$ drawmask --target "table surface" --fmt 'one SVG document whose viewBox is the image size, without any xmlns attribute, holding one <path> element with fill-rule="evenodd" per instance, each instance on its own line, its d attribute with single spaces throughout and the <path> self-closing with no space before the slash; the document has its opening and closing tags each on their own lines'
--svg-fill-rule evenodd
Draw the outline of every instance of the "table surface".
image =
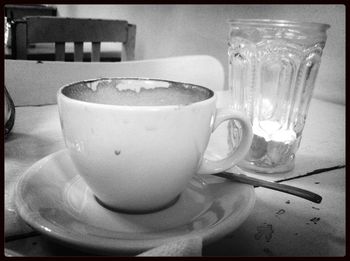
<svg viewBox="0 0 350 261">
<path fill-rule="evenodd" d="M 256 201 L 253 211 L 240 227 L 223 238 L 203 247 L 203 256 L 342 256 L 346 255 L 345 244 L 345 106 L 316 99 L 312 99 L 300 147 L 296 156 L 296 167 L 288 173 L 268 175 L 245 173 L 252 176 L 299 187 L 315 192 L 323 197 L 322 203 L 318 204 L 287 194 L 259 187 L 255 187 Z M 14 251 L 26 256 L 87 255 L 78 251 L 55 244 L 31 229 L 18 215 L 13 200 L 14 188 L 19 177 L 35 162 L 48 155 L 64 148 L 64 143 L 60 127 L 57 105 L 41 105 L 16 107 L 16 121 L 11 134 L 5 141 L 5 248 L 9 251 Z M 220 129 L 212 137 L 209 146 L 209 150 L 222 149 L 223 136 Z M 226 106 L 228 96 L 223 92 L 217 92 L 219 97 L 218 106 Z M 235 167 L 231 171 L 238 171 Z"/>
</svg>

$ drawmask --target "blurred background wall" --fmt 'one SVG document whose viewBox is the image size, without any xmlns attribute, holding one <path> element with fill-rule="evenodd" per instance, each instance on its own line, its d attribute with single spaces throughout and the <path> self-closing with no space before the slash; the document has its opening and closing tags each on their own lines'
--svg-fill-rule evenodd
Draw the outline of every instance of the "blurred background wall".
<svg viewBox="0 0 350 261">
<path fill-rule="evenodd" d="M 213 56 L 221 62 L 227 75 L 228 62 L 227 55 L 227 39 L 229 27 L 227 21 L 233 18 L 252 18 L 279 19 L 327 23 L 331 25 L 328 34 L 328 39 L 324 51 L 322 61 L 317 80 L 314 94 L 328 100 L 345 104 L 345 5 L 288 5 L 282 4 L 280 5 L 56 5 L 60 16 L 114 19 L 121 19 L 137 25 L 136 50 L 136 60 L 195 54 L 204 54 Z"/>
</svg>

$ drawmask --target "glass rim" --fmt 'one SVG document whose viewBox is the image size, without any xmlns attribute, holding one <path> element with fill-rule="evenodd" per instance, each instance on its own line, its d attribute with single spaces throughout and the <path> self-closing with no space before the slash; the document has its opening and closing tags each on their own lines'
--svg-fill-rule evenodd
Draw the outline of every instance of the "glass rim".
<svg viewBox="0 0 350 261">
<path fill-rule="evenodd" d="M 303 28 L 318 29 L 322 31 L 325 31 L 331 27 L 330 25 L 325 23 L 311 22 L 303 22 L 305 21 L 300 22 L 291 20 L 286 20 L 264 19 L 229 19 L 228 22 L 230 25 L 239 24 L 250 26 L 256 26 L 260 27 L 269 26 L 283 27 L 296 28 Z"/>
</svg>

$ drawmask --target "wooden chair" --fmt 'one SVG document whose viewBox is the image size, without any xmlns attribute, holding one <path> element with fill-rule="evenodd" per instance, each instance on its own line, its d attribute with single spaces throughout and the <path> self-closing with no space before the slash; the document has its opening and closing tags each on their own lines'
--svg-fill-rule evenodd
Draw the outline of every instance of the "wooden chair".
<svg viewBox="0 0 350 261">
<path fill-rule="evenodd" d="M 4 6 L 4 11 L 7 22 L 10 26 L 14 23 L 14 20 L 22 19 L 23 17 L 28 16 L 57 16 L 57 8 L 53 6 L 46 5 L 40 4 L 32 4 L 26 5 L 28 4 L 8 5 L 8 4 Z M 12 34 L 11 29 L 8 33 L 8 42 L 6 43 L 6 47 L 10 47 L 12 43 Z M 12 51 L 7 51 L 4 53 L 8 53 Z"/>
<path fill-rule="evenodd" d="M 134 60 L 136 29 L 136 25 L 130 24 L 126 21 L 122 20 L 86 19 L 80 18 L 51 17 L 47 16 L 32 16 L 25 17 L 21 20 L 15 20 L 13 26 L 12 57 L 15 59 L 27 59 L 27 48 L 29 44 L 38 43 L 55 43 L 55 61 L 65 61 L 65 43 L 70 42 L 74 42 L 74 61 L 83 61 L 83 56 L 84 52 L 83 47 L 84 42 L 91 42 L 91 61 L 100 61 L 101 51 L 101 42 L 122 42 L 121 61 Z"/>
</svg>

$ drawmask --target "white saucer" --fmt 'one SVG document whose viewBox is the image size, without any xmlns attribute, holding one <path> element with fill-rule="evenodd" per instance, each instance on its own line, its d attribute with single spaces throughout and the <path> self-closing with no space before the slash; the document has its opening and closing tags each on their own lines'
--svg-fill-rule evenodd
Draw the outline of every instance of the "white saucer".
<svg viewBox="0 0 350 261">
<path fill-rule="evenodd" d="M 175 204 L 164 210 L 148 214 L 125 214 L 111 211 L 98 204 L 90 190 L 78 174 L 66 150 L 62 150 L 46 157 L 36 163 L 24 173 L 16 187 L 16 204 L 20 215 L 30 226 L 44 234 L 62 242 L 89 252 L 105 254 L 122 253 L 138 253 L 163 244 L 176 240 L 194 236 L 201 236 L 204 244 L 212 242 L 236 229 L 248 216 L 252 211 L 255 201 L 255 194 L 253 186 L 231 182 L 212 176 L 205 176 L 204 179 L 194 178 Z"/>
</svg>

